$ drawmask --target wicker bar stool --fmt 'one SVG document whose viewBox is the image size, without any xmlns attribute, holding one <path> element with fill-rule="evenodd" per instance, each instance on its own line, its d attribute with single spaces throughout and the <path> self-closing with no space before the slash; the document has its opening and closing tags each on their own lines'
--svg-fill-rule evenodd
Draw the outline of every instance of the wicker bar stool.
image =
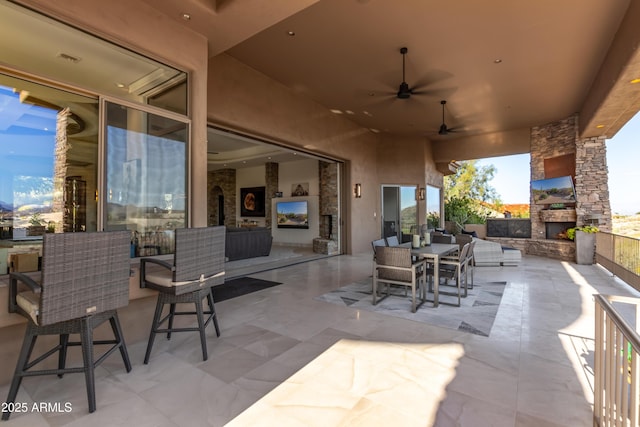
<svg viewBox="0 0 640 427">
<path fill-rule="evenodd" d="M 140 287 L 158 290 L 158 297 L 144 362 L 148 364 L 156 334 L 165 332 L 169 340 L 173 332 L 199 331 L 204 361 L 208 359 L 205 330 L 210 321 L 214 323 L 216 335 L 221 336 L 213 301 L 212 286 L 224 283 L 225 241 L 225 227 L 219 226 L 175 230 L 175 247 L 173 263 L 151 258 L 141 258 L 140 263 Z M 173 328 L 174 317 L 179 315 L 195 315 L 198 323 L 197 327 Z M 176 311 L 177 303 L 194 303 L 195 311 Z M 163 318 L 162 314 L 165 304 L 169 304 L 169 312 Z M 203 307 L 203 299 L 208 301 L 209 310 L 205 311 Z M 147 264 L 153 264 L 163 268 L 148 269 Z M 161 327 L 167 321 L 167 328 Z"/>
<path fill-rule="evenodd" d="M 96 404 L 94 369 L 115 351 L 119 350 L 127 372 L 132 369 L 116 310 L 129 304 L 130 245 L 130 233 L 126 231 L 114 232 L 47 234 L 43 236 L 42 270 L 40 283 L 24 273 L 10 273 L 9 312 L 22 314 L 28 321 L 25 336 L 6 402 L 14 403 L 23 377 L 42 375 L 57 375 L 61 377 L 66 373 L 85 373 L 89 412 L 95 412 Z M 59 335 L 59 344 L 30 361 L 37 338 L 42 335 Z M 69 346 L 82 346 L 83 367 L 66 367 L 67 350 Z M 93 341 L 93 330 L 108 320 L 114 335 L 114 340 Z M 34 370 L 34 366 L 58 353 L 58 368 Z M 98 358 L 94 358 L 94 345 L 112 345 L 109 349 Z M 70 334 L 79 334 L 81 341 L 73 342 L 68 339 Z M 2 419 L 7 420 L 12 412 L 3 412 Z"/>
</svg>

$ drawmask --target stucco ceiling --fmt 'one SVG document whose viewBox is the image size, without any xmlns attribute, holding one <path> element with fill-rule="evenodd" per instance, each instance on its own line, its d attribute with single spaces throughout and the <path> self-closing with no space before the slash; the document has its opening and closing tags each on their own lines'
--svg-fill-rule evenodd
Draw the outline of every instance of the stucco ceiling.
<svg viewBox="0 0 640 427">
<path fill-rule="evenodd" d="M 151 7 L 208 38 L 210 56 L 228 54 L 304 96 L 358 124 L 386 135 L 406 134 L 434 141 L 434 158 L 437 162 L 527 151 L 529 128 L 580 113 L 580 136 L 613 136 L 640 108 L 640 85 L 629 82 L 640 77 L 640 33 L 636 28 L 640 18 L 640 1 L 565 0 L 561 1 L 464 0 L 448 1 L 424 0 L 184 0 L 143 0 Z M 58 52 L 46 43 L 54 38 L 17 38 L 8 36 L 7 55 L 30 53 L 35 42 L 49 53 Z M 418 92 L 405 100 L 395 97 L 403 77 L 402 46 L 408 49 L 405 59 L 405 81 Z M 120 72 L 109 74 L 124 78 L 122 69 L 144 75 L 145 70 L 122 66 L 117 59 L 130 60 L 121 54 L 98 56 L 120 67 Z M 437 135 L 443 120 L 441 100 L 446 100 L 444 122 L 460 132 Z M 80 65 L 97 55 L 80 52 Z M 117 90 L 114 82 L 105 77 L 106 90 Z M 49 57 L 30 54 L 29 60 Z M 490 150 L 502 146 L 502 153 Z"/>
<path fill-rule="evenodd" d="M 630 31 L 639 16 L 637 2 L 590 0 L 487 1 L 467 0 L 446 1 L 430 0 L 321 0 L 269 2 L 268 12 L 256 1 L 186 0 L 182 2 L 155 0 L 148 3 L 209 38 L 211 56 L 224 52 L 329 109 L 337 110 L 361 126 L 387 133 L 423 136 L 437 143 L 468 139 L 479 144 L 532 127 L 581 113 L 581 136 L 612 135 L 640 108 L 640 84 L 629 85 L 630 76 L 640 77 L 637 43 L 639 36 Z M 396 93 L 402 80 L 402 47 L 407 47 L 405 81 L 421 93 L 399 100 Z M 442 136 L 437 134 L 443 118 L 441 100 L 446 100 L 444 119 L 447 126 L 461 131 Z"/>
</svg>

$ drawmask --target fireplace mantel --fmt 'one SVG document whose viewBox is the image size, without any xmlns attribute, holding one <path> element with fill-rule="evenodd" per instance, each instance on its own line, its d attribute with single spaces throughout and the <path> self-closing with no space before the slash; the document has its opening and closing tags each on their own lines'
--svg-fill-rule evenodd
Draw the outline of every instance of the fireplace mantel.
<svg viewBox="0 0 640 427">
<path fill-rule="evenodd" d="M 540 211 L 540 217 L 543 222 L 576 222 L 577 217 L 575 209 L 546 209 Z"/>
</svg>

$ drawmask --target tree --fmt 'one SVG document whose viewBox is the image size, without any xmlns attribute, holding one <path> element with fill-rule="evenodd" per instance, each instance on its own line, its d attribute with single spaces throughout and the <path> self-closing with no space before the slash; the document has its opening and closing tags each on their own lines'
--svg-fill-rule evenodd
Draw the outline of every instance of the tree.
<svg viewBox="0 0 640 427">
<path fill-rule="evenodd" d="M 484 224 L 489 213 L 488 204 L 498 205 L 502 204 L 496 190 L 488 184 L 496 173 L 495 165 L 478 167 L 476 160 L 461 162 L 455 175 L 444 177 L 445 220 L 454 222 L 458 232 L 463 229 L 465 224 L 472 223 Z"/>
<path fill-rule="evenodd" d="M 468 198 L 477 201 L 486 202 L 496 204 L 501 204 L 501 200 L 495 189 L 489 185 L 496 172 L 495 165 L 489 165 L 478 167 L 477 160 L 462 161 L 455 175 L 447 176 L 444 177 L 444 193 L 445 203 L 453 198 L 463 199 Z"/>
</svg>

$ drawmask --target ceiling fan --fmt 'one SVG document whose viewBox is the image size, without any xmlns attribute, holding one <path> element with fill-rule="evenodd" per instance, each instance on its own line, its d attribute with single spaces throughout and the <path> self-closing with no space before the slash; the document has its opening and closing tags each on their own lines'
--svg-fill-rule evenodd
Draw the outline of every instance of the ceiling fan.
<svg viewBox="0 0 640 427">
<path fill-rule="evenodd" d="M 445 122 L 445 110 L 446 100 L 441 100 L 440 102 L 442 106 L 442 123 L 440 126 L 438 133 L 440 135 L 446 135 L 453 132 L 457 132 L 459 131 L 453 128 L 448 128 Z"/>
<path fill-rule="evenodd" d="M 405 58 L 408 51 L 408 47 L 403 47 L 399 50 L 402 56 L 402 81 L 399 87 L 398 91 L 396 95 L 398 99 L 407 99 L 411 97 L 411 95 L 418 94 L 415 91 L 416 88 L 411 88 L 406 81 L 405 76 Z"/>
</svg>

